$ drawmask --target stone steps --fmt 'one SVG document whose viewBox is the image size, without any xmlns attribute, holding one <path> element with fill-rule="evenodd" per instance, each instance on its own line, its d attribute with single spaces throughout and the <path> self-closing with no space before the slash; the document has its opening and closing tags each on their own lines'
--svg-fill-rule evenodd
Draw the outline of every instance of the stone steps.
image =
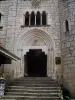
<svg viewBox="0 0 75 100">
<path fill-rule="evenodd" d="M 27 77 L 29 78 L 25 77 L 27 78 L 23 78 L 15 80 L 13 80 L 15 81 L 11 83 L 9 87 L 8 85 L 6 88 L 5 96 L 0 99 L 1 100 L 60 100 L 60 88 L 57 82 L 54 80 L 47 78 L 47 81 L 45 77 L 40 78 L 36 77 L 38 78 L 32 77 L 33 78 L 29 77 L 31 78 Z"/>
<path fill-rule="evenodd" d="M 17 95 L 24 96 L 22 95 L 27 96 L 40 96 L 38 97 L 42 96 L 49 97 L 47 96 L 54 97 L 52 96 L 57 97 L 58 97 L 58 93 L 35 93 L 31 92 L 33 93 L 20 92 L 8 92 L 5 94 L 10 95 L 14 95 L 19 96 Z"/>
<path fill-rule="evenodd" d="M 18 82 L 19 84 L 22 83 L 23 84 L 25 83 L 25 84 L 42 84 L 44 82 L 44 84 L 57 84 L 57 82 L 48 82 L 48 81 L 45 82 L 45 81 L 42 82 L 42 81 L 41 82 L 38 82 L 36 81 L 36 82 L 32 82 L 32 81 L 26 82 L 26 81 L 22 81 L 21 83 L 20 81 L 16 81 L 15 83 L 17 84 Z M 30 83 L 29 83 L 30 82 Z"/>
<path fill-rule="evenodd" d="M 14 85 L 21 86 L 32 87 L 32 86 L 39 87 L 43 86 L 44 87 L 51 87 L 56 86 L 57 87 L 59 85 L 55 84 L 49 84 L 51 85 L 47 84 L 12 84 Z"/>
<path fill-rule="evenodd" d="M 50 89 L 46 90 L 40 90 L 28 89 L 8 89 L 5 91 L 9 92 L 7 91 L 14 92 L 19 92 L 17 91 L 22 92 L 29 92 L 27 93 L 31 92 L 35 93 L 33 92 L 38 93 L 38 92 L 41 93 L 39 92 L 46 93 L 44 92 L 52 93 L 56 92 L 54 93 L 58 92 L 59 93 L 61 91 L 57 90 L 48 90 Z"/>
<path fill-rule="evenodd" d="M 21 89 L 19 88 L 24 89 L 24 88 L 27 89 L 48 89 L 52 90 L 53 89 L 58 90 L 56 89 L 60 90 L 60 87 L 39 87 L 41 86 L 37 87 L 33 86 L 32 87 L 20 86 L 8 86 L 5 88 L 11 88 L 15 89 L 13 88 L 17 89 L 15 88 Z"/>
<path fill-rule="evenodd" d="M 23 100 L 44 100 L 42 99 L 47 100 L 60 100 L 60 98 L 58 97 L 45 96 L 23 96 L 11 95 L 7 95 L 9 96 L 5 96 L 0 100 L 4 99 L 2 100 L 6 99 L 10 99 Z"/>
<path fill-rule="evenodd" d="M 16 86 L 16 85 L 19 86 L 24 86 L 29 87 L 27 86 L 31 87 L 34 86 L 38 87 L 36 86 L 40 87 L 44 86 L 45 87 L 56 87 L 54 86 L 58 87 L 58 84 L 56 83 L 43 83 L 45 82 L 41 83 L 32 83 L 28 82 L 30 83 L 27 83 L 23 82 L 25 83 L 21 82 L 17 82 L 10 84 Z"/>
<path fill-rule="evenodd" d="M 42 88 L 36 87 L 38 88 L 33 87 L 35 88 L 29 87 L 31 88 L 27 87 L 29 88 L 25 87 L 27 88 L 23 87 L 25 88 L 20 88 L 20 85 L 18 89 L 18 87 L 16 88 L 15 88 L 11 87 L 13 88 L 9 87 L 5 90 L 9 89 L 12 90 L 18 90 L 16 89 L 21 90 L 21 89 L 24 90 L 34 90 L 32 91 L 37 90 L 35 91 L 40 90 L 51 90 L 49 91 L 55 90 L 59 90 L 61 88 L 53 88 L 45 87 L 47 88 Z"/>
<path fill-rule="evenodd" d="M 54 80 L 50 77 L 24 77 L 26 78 L 22 77 L 18 79 L 15 80 Z"/>
<path fill-rule="evenodd" d="M 14 82 L 18 83 L 19 82 L 20 83 L 21 82 L 25 83 L 23 82 L 27 83 L 31 82 L 32 83 L 44 83 L 42 82 L 49 83 L 58 83 L 56 81 L 52 80 L 37 80 L 39 79 L 35 80 L 24 80 L 20 79 L 22 80 L 15 80 Z"/>
</svg>

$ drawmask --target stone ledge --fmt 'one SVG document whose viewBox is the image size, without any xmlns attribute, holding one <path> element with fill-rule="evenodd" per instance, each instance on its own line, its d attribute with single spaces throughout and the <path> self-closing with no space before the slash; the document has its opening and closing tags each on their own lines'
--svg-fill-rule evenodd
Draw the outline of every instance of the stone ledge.
<svg viewBox="0 0 75 100">
<path fill-rule="evenodd" d="M 28 27 L 48 27 L 52 25 L 32 25 L 24 26 L 26 25 L 21 25 L 21 28 Z"/>
</svg>

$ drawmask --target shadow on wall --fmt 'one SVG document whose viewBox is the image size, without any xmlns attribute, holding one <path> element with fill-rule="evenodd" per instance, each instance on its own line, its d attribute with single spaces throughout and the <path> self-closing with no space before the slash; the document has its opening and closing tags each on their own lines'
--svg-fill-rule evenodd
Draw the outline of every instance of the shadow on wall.
<svg viewBox="0 0 75 100">
<path fill-rule="evenodd" d="M 64 88 L 63 84 L 61 84 L 62 95 L 63 95 L 64 100 L 71 100 L 72 96 L 70 91 L 65 87 Z"/>
</svg>

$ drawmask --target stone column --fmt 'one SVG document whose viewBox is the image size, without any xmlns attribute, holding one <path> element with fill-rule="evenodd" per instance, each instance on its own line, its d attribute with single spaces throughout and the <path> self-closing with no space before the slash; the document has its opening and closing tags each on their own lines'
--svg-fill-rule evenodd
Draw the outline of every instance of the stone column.
<svg viewBox="0 0 75 100">
<path fill-rule="evenodd" d="M 47 12 L 46 15 L 46 25 L 50 25 L 50 16 Z"/>
<path fill-rule="evenodd" d="M 25 26 L 25 15 L 23 13 L 22 20 L 22 25 Z"/>
</svg>

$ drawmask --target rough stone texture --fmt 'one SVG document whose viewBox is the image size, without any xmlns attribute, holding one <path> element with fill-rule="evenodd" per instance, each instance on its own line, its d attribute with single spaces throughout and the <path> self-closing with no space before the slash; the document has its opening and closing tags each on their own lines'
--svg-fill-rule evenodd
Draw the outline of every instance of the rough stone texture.
<svg viewBox="0 0 75 100">
<path fill-rule="evenodd" d="M 20 100 L 18 99 L 23 100 L 42 100 L 40 99 L 45 100 L 59 100 L 59 99 L 61 100 L 61 96 L 60 98 L 61 92 L 59 91 L 61 91 L 59 86 L 57 82 L 57 81 L 50 79 L 52 78 L 42 77 L 25 77 L 27 78 L 22 78 L 15 80 L 14 79 L 14 83 L 12 80 L 12 84 L 7 87 L 6 90 L 5 95 L 6 93 L 6 95 L 0 98 L 0 100 L 13 100 L 17 99 Z"/>
<path fill-rule="evenodd" d="M 24 76 L 24 55 L 28 52 L 30 48 L 40 48 L 48 55 L 48 59 L 47 64 L 48 62 L 47 69 L 47 74 L 52 77 L 54 76 L 58 79 L 60 80 L 61 79 L 66 87 L 70 89 L 73 94 L 75 94 L 75 74 L 74 76 L 75 70 L 74 71 L 75 67 L 75 0 L 38 0 L 37 4 L 35 6 L 34 0 L 1 0 L 0 3 L 0 14 L 1 12 L 3 16 L 1 18 L 0 26 L 4 26 L 2 27 L 4 28 L 0 29 L 0 45 L 6 48 L 10 51 L 15 54 L 21 58 L 21 61 L 17 61 L 17 62 L 14 61 L 13 60 L 11 65 L 5 65 L 5 73 L 10 72 L 15 78 L 19 77 Z M 42 11 L 46 11 L 47 15 L 47 26 L 33 27 L 25 27 L 23 28 L 20 26 L 24 25 L 24 16 L 26 12 L 27 10 L 30 14 L 32 10 L 33 11 L 36 13 L 38 11 L 40 11 L 42 14 Z M 62 68 L 61 65 L 56 65 L 55 62 L 55 57 L 61 57 L 62 59 Z M 66 32 L 65 25 L 65 21 L 68 20 L 69 24 L 69 32 Z M 35 43 L 36 39 L 38 41 Z M 35 35 L 36 34 L 38 35 Z"/>
<path fill-rule="evenodd" d="M 61 65 L 59 66 L 55 64 L 55 62 L 54 58 L 57 56 L 61 57 L 60 42 L 60 28 L 59 17 L 58 4 L 58 0 L 40 0 L 42 1 L 38 4 L 40 5 L 32 6 L 32 1 L 30 0 L 25 0 L 27 1 L 21 0 L 8 0 L 4 1 L 0 1 L 0 12 L 3 13 L 4 16 L 3 17 L 1 23 L 4 29 L 0 30 L 0 35 L 1 45 L 5 47 L 9 50 L 14 53 L 21 58 L 22 58 L 21 63 L 20 61 L 14 62 L 12 62 L 12 65 L 4 65 L 8 67 L 4 69 L 6 70 L 4 71 L 13 72 L 15 77 L 22 76 L 24 75 L 24 54 L 33 46 L 39 46 L 43 49 L 45 47 L 41 47 L 42 46 L 46 46 L 48 51 L 48 59 L 47 63 L 48 63 L 47 67 L 48 73 L 47 71 L 48 76 L 52 76 L 50 77 L 56 76 L 56 73 L 58 73 L 57 77 L 58 76 L 60 75 L 60 71 L 57 70 L 61 68 Z M 42 11 L 46 11 L 47 15 L 47 26 L 33 27 L 27 27 L 21 28 L 22 25 L 24 25 L 24 17 L 23 15 L 27 12 L 25 11 L 29 11 L 30 14 L 32 10 L 33 11 L 36 13 L 38 11 L 40 11 L 42 14 Z M 33 43 L 35 42 L 35 37 L 38 41 L 37 43 Z M 29 36 L 28 36 L 31 32 L 32 34 Z M 35 36 L 35 33 L 39 35 Z M 29 47 L 24 47 L 26 46 L 31 46 Z M 32 37 L 33 35 L 33 38 L 29 38 Z M 38 48 L 36 47 L 35 47 L 33 48 Z M 13 69 L 12 67 L 13 65 Z M 47 42 L 44 42 L 45 41 Z"/>
<path fill-rule="evenodd" d="M 66 0 L 62 1 L 64 0 L 59 0 L 60 16 L 61 30 L 61 36 L 60 34 L 61 38 L 61 53 L 62 61 L 63 75 L 63 82 L 66 87 L 70 89 L 73 94 L 75 94 L 75 69 L 74 71 L 75 67 L 75 0 Z M 69 24 L 69 32 L 66 32 L 64 25 L 65 27 L 65 21 L 68 20 Z"/>
<path fill-rule="evenodd" d="M 71 63 L 72 67 L 71 69 L 74 68 L 74 58 L 75 52 L 73 52 L 71 51 L 74 51 L 74 40 L 75 42 L 74 33 L 73 35 L 74 31 L 69 32 L 71 33 L 72 37 L 64 37 L 66 36 L 62 32 L 62 30 L 65 31 L 65 27 L 63 28 L 62 29 L 62 24 L 65 20 L 66 15 L 67 16 L 68 16 L 73 20 L 69 23 L 71 24 L 71 29 L 74 30 L 74 21 L 71 17 L 75 17 L 74 15 L 72 16 L 71 10 L 69 13 L 68 11 L 68 15 L 67 15 L 66 10 L 68 8 L 68 4 L 66 2 L 69 0 L 63 3 L 62 1 L 60 4 L 62 8 L 60 16 L 61 20 L 61 21 L 59 19 L 59 10 L 58 5 L 59 7 L 59 1 L 57 0 L 38 0 L 41 1 L 39 5 L 36 5 L 39 7 L 36 7 L 32 6 L 32 1 L 30 0 L 8 0 L 4 1 L 0 1 L 0 12 L 5 16 L 2 16 L 2 19 L 0 24 L 3 26 L 3 29 L 0 30 L 0 41 L 2 46 L 3 46 L 21 58 L 21 61 L 17 61 L 17 62 L 12 61 L 12 65 L 5 65 L 5 72 L 9 72 L 13 73 L 15 78 L 18 77 L 24 76 L 24 54 L 29 51 L 29 49 L 33 47 L 33 48 L 37 48 L 38 45 L 40 49 L 41 48 L 43 49 L 45 48 L 41 46 L 46 46 L 48 53 L 47 52 L 48 58 L 47 64 L 48 62 L 47 68 L 47 72 L 48 76 L 49 76 L 61 79 L 62 75 L 62 71 L 61 64 L 60 65 L 56 65 L 55 62 L 55 57 L 61 57 L 61 48 L 59 47 L 62 47 L 62 57 L 63 68 L 65 68 L 65 64 L 69 68 Z M 20 26 L 24 25 L 24 17 L 23 15 L 27 12 L 25 11 L 29 11 L 30 14 L 32 10 L 33 11 L 36 13 L 38 11 L 43 12 L 41 11 L 46 11 L 47 15 L 47 26 L 33 27 L 25 27 L 23 28 Z M 61 44 L 60 41 L 60 22 L 61 22 L 61 40 Z M 71 2 L 70 5 L 71 5 L 69 8 L 73 7 L 73 2 Z M 65 5 L 65 11 L 65 12 L 64 11 L 64 7 L 62 6 Z M 37 43 L 35 43 L 35 39 L 37 39 Z M 65 15 L 64 17 L 63 11 L 66 14 Z M 67 72 L 64 72 L 64 76 L 66 73 Z M 65 58 L 64 60 L 63 58 L 64 56 Z M 74 12 L 74 10 L 72 9 L 73 10 L 72 12 Z M 72 53 L 71 55 L 70 52 Z M 36 32 L 36 36 L 35 34 Z M 73 58 L 72 56 L 73 54 Z M 68 65 L 69 63 L 69 67 Z M 67 71 L 66 69 L 65 71 Z M 67 4 L 67 7 L 66 5 Z"/>
</svg>

